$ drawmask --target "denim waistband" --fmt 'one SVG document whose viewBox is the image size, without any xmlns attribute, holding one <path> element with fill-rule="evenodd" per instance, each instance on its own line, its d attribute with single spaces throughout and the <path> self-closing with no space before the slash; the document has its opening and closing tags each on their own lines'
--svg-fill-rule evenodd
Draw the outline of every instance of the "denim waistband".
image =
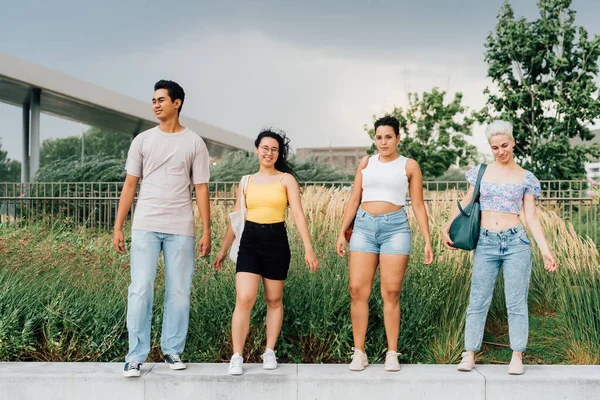
<svg viewBox="0 0 600 400">
<path fill-rule="evenodd" d="M 405 207 L 393 212 L 382 214 L 372 214 L 366 211 L 361 207 L 359 207 L 358 212 L 357 214 L 361 216 L 368 216 L 374 219 L 388 219 L 397 216 L 406 215 Z"/>
<path fill-rule="evenodd" d="M 484 228 L 480 228 L 480 235 L 487 236 L 497 236 L 499 237 L 513 235 L 520 235 L 526 232 L 524 226 L 521 224 L 518 225 L 504 230 L 497 231 L 491 230 Z"/>
<path fill-rule="evenodd" d="M 249 228 L 260 229 L 269 229 L 273 230 L 278 229 L 285 228 L 285 223 L 284 221 L 275 223 L 271 223 L 267 224 L 258 223 L 246 220 L 245 225 L 245 226 Z"/>
</svg>

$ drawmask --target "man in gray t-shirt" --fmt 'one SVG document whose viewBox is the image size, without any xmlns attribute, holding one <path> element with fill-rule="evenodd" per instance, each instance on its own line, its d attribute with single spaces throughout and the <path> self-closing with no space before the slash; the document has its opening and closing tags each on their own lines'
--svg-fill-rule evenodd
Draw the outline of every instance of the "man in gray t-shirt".
<svg viewBox="0 0 600 400">
<path fill-rule="evenodd" d="M 165 263 L 165 302 L 161 341 L 161 347 L 165 360 L 171 368 L 177 370 L 187 368 L 179 356 L 183 351 L 188 328 L 192 276 L 194 271 L 195 239 L 194 213 L 192 207 L 192 190 L 195 186 L 199 214 L 202 221 L 203 233 L 198 243 L 200 256 L 208 256 L 211 244 L 210 215 L 208 186 L 209 176 L 209 155 L 204 141 L 197 134 L 179 124 L 179 115 L 185 96 L 183 89 L 175 82 L 162 80 L 156 83 L 152 109 L 160 122 L 159 126 L 140 133 L 131 143 L 126 164 L 127 175 L 120 199 L 114 231 L 113 245 L 119 253 L 125 254 L 122 226 L 134 200 L 138 182 L 142 180 L 132 225 L 131 256 L 131 282 L 128 293 L 127 325 L 129 336 L 129 351 L 125 360 L 124 377 L 140 376 L 140 368 L 150 352 L 150 332 L 154 285 L 159 254 L 163 252 Z"/>
</svg>

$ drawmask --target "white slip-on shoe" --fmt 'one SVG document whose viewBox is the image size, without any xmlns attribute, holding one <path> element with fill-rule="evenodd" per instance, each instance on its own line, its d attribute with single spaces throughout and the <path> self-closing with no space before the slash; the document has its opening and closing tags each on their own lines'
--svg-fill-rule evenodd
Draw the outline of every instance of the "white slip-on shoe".
<svg viewBox="0 0 600 400">
<path fill-rule="evenodd" d="M 239 353 L 235 353 L 232 357 L 228 368 L 228 373 L 231 375 L 242 375 L 243 373 L 243 367 L 242 369 L 243 361 L 243 357 L 240 356 Z"/>
<path fill-rule="evenodd" d="M 520 375 L 524 374 L 525 370 L 523 363 L 521 358 L 514 356 L 512 356 L 511 361 L 508 367 L 508 374 L 513 375 Z"/>
<path fill-rule="evenodd" d="M 263 363 L 263 369 L 269 370 L 273 370 L 277 368 L 278 364 L 277 363 L 275 352 L 271 349 L 267 348 L 265 352 L 261 357 L 262 357 Z"/>
<path fill-rule="evenodd" d="M 398 359 L 399 354 L 395 351 L 387 351 L 386 355 L 385 364 L 385 368 L 384 366 L 385 371 L 395 372 L 400 370 L 400 365 Z"/>
<path fill-rule="evenodd" d="M 368 359 L 366 354 L 360 350 L 355 348 L 351 348 L 354 352 L 352 356 L 351 355 L 352 360 L 350 364 L 349 365 L 349 369 L 352 371 L 361 371 L 365 369 L 365 368 L 368 364 Z"/>
<path fill-rule="evenodd" d="M 470 371 L 475 367 L 475 363 L 474 358 L 472 354 L 468 352 L 463 352 L 462 355 L 462 359 L 460 363 L 459 363 L 457 367 L 458 371 L 462 371 L 466 372 Z"/>
</svg>

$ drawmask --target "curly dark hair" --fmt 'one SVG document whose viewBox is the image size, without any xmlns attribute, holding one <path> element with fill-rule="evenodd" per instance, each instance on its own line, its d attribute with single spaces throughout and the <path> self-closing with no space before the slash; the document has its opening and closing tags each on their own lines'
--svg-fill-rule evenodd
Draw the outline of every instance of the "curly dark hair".
<svg viewBox="0 0 600 400">
<path fill-rule="evenodd" d="M 296 173 L 289 162 L 288 157 L 291 153 L 290 146 L 290 140 L 283 131 L 270 128 L 260 132 L 254 143 L 257 150 L 262 139 L 267 137 L 277 140 L 279 147 L 278 157 L 274 166 L 278 171 L 291 174 L 298 181 L 298 177 Z"/>
<path fill-rule="evenodd" d="M 375 122 L 374 126 L 375 132 L 379 126 L 388 126 L 392 127 L 397 137 L 399 134 L 399 122 L 395 117 L 388 115 L 385 116 L 380 118 Z"/>
</svg>

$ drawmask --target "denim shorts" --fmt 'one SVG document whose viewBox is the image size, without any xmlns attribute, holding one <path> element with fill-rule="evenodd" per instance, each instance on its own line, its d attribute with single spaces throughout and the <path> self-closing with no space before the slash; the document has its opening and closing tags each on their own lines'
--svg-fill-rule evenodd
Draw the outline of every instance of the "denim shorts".
<svg viewBox="0 0 600 400">
<path fill-rule="evenodd" d="M 391 213 L 375 215 L 367 212 L 359 207 L 356 217 L 353 231 L 350 242 L 350 251 L 384 254 L 410 255 L 411 245 L 411 233 L 406 212 L 403 208 L 397 211 Z"/>
</svg>

